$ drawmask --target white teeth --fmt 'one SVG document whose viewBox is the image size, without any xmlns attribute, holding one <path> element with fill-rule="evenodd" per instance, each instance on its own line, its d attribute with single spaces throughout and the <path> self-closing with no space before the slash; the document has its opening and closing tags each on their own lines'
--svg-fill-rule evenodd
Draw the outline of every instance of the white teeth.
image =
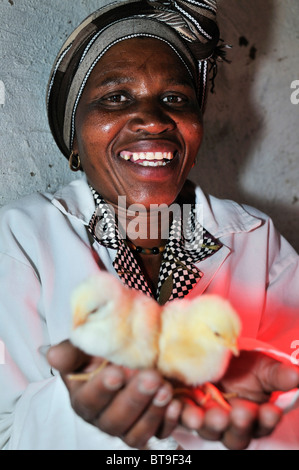
<svg viewBox="0 0 299 470">
<path fill-rule="evenodd" d="M 146 162 L 151 162 L 155 161 L 156 164 L 158 162 L 163 163 L 163 160 L 167 160 L 171 161 L 174 157 L 174 156 L 172 152 L 136 152 L 132 153 L 127 151 L 124 151 L 120 153 L 120 157 L 127 161 L 130 160 L 135 162 L 140 161 L 140 165 Z M 150 166 L 154 166 L 156 165 L 152 165 Z"/>
<path fill-rule="evenodd" d="M 138 153 L 133 153 L 132 158 L 133 161 L 136 161 L 140 159 L 140 154 Z"/>
<path fill-rule="evenodd" d="M 172 160 L 173 158 L 173 154 L 170 152 L 164 152 L 163 154 L 163 158 L 166 159 Z"/>
<path fill-rule="evenodd" d="M 139 163 L 139 165 L 146 167 L 157 167 L 166 166 L 167 164 L 167 163 L 162 161 L 158 162 L 156 162 L 144 160 Z"/>
</svg>

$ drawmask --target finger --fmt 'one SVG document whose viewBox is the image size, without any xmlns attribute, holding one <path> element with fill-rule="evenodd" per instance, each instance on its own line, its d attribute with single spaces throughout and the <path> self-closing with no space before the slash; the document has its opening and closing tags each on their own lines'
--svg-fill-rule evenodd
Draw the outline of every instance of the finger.
<svg viewBox="0 0 299 470">
<path fill-rule="evenodd" d="M 217 441 L 221 439 L 223 434 L 228 428 L 230 424 L 230 418 L 229 411 L 221 407 L 217 404 L 213 402 L 205 412 L 203 426 L 199 431 L 199 435 L 203 438 L 207 440 Z"/>
<path fill-rule="evenodd" d="M 195 405 L 188 402 L 183 403 L 183 407 L 181 415 L 181 424 L 186 428 L 192 431 L 197 431 L 201 429 L 204 423 L 204 410 L 198 406 Z"/>
<path fill-rule="evenodd" d="M 230 424 L 228 430 L 224 434 L 222 440 L 223 444 L 229 449 L 234 450 L 239 450 L 246 449 L 250 443 L 253 435 L 254 429 L 258 415 L 258 405 L 250 401 L 234 399 L 236 400 L 232 400 L 232 409 L 230 415 Z"/>
<path fill-rule="evenodd" d="M 169 383 L 166 383 L 159 388 L 152 401 L 149 405 L 139 417 L 134 424 L 128 431 L 122 439 L 131 447 L 140 449 L 144 449 L 147 443 L 151 437 L 157 434 L 163 423 L 167 406 L 171 400 L 173 395 L 173 390 Z"/>
<path fill-rule="evenodd" d="M 163 422 L 160 428 L 158 433 L 156 433 L 156 436 L 161 439 L 164 439 L 170 436 L 176 427 L 179 425 L 180 417 L 183 407 L 183 405 L 181 401 L 177 399 L 173 399 L 167 407 L 165 411 L 165 414 Z"/>
<path fill-rule="evenodd" d="M 66 384 L 69 389 L 72 407 L 85 420 L 92 423 L 98 416 L 113 400 L 119 391 L 126 383 L 126 379 L 124 371 L 119 367 L 110 365 L 97 374 L 90 381 L 81 382 L 65 379 Z"/>
<path fill-rule="evenodd" d="M 259 438 L 264 437 L 270 435 L 279 423 L 282 417 L 282 410 L 278 407 L 271 403 L 266 403 L 261 405 L 259 409 L 258 420 L 258 425 L 255 432 L 255 437 Z"/>
<path fill-rule="evenodd" d="M 284 364 L 270 359 L 269 361 L 264 363 L 264 367 L 262 368 L 261 379 L 263 382 L 264 388 L 269 392 L 278 390 L 283 391 L 287 391 L 299 387 L 299 368 L 295 366 L 291 365 Z"/>
<path fill-rule="evenodd" d="M 155 371 L 149 370 L 147 371 L 143 371 L 133 376 L 127 386 L 122 390 L 120 390 L 111 403 L 95 421 L 95 424 L 103 431 L 109 434 L 117 436 L 125 436 L 138 419 L 145 411 L 153 399 L 158 390 L 163 385 L 163 378 Z"/>
<path fill-rule="evenodd" d="M 60 373 L 65 374 L 72 372 L 84 366 L 88 361 L 90 357 L 77 348 L 75 347 L 67 340 L 61 343 L 50 348 L 47 353 L 47 359 L 49 363 L 53 368 L 58 370 Z"/>
</svg>

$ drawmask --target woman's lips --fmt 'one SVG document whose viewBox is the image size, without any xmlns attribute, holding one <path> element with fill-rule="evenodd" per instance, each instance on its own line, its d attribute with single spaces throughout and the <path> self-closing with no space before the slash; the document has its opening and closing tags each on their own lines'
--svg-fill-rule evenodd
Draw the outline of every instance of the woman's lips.
<svg viewBox="0 0 299 470">
<path fill-rule="evenodd" d="M 171 162 L 174 158 L 176 152 L 170 151 L 158 151 L 152 152 L 154 151 L 144 152 L 146 151 L 138 152 L 133 152 L 125 150 L 120 152 L 119 156 L 123 159 L 142 166 L 147 166 L 154 167 L 165 166 Z"/>
</svg>

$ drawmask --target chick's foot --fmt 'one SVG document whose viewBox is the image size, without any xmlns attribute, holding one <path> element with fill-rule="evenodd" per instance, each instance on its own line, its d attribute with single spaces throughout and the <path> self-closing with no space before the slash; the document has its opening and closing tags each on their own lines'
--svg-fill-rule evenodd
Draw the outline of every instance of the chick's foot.
<svg viewBox="0 0 299 470">
<path fill-rule="evenodd" d="M 81 373 L 68 374 L 68 379 L 72 381 L 88 381 L 90 380 L 97 374 L 101 371 L 108 365 L 109 361 L 105 361 L 101 363 L 99 367 L 92 371 L 91 372 Z"/>
<path fill-rule="evenodd" d="M 221 392 L 216 386 L 209 382 L 199 387 L 193 388 L 178 388 L 174 390 L 175 395 L 202 407 L 205 407 L 211 401 L 215 402 L 228 411 L 232 410 L 231 409 L 231 405 L 226 401 L 230 398 L 234 398 L 235 394 L 226 394 Z"/>
</svg>

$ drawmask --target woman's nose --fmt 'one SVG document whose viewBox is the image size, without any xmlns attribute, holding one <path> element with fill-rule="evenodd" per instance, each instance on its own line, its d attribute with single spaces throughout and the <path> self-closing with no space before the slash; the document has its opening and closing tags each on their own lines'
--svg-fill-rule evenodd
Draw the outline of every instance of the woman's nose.
<svg viewBox="0 0 299 470">
<path fill-rule="evenodd" d="M 172 118 L 158 103 L 145 103 L 138 106 L 131 118 L 129 125 L 131 132 L 146 132 L 150 134 L 160 134 L 166 131 L 169 131 L 174 129 L 176 125 L 175 121 Z"/>
</svg>

